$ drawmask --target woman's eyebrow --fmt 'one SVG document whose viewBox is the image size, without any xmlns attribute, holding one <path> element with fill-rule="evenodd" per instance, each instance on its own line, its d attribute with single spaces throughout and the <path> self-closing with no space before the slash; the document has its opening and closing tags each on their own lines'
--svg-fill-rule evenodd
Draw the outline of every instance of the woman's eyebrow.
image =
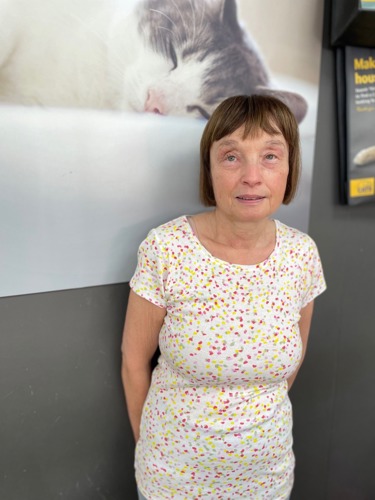
<svg viewBox="0 0 375 500">
<path fill-rule="evenodd" d="M 220 149 L 220 147 L 225 147 L 229 146 L 231 147 L 238 146 L 239 143 L 240 142 L 234 139 L 220 139 L 217 141 L 217 145 Z M 284 150 L 286 147 L 285 141 L 281 140 L 283 139 L 278 139 L 275 138 L 268 140 L 263 143 L 267 146 L 273 146 L 282 147 Z"/>
<path fill-rule="evenodd" d="M 238 141 L 230 139 L 226 139 L 228 140 L 220 140 L 218 141 L 218 145 L 219 147 L 226 146 L 236 146 L 238 143 Z"/>
<path fill-rule="evenodd" d="M 270 139 L 272 140 L 266 141 L 266 145 L 273 146 L 281 146 L 283 148 L 287 147 L 286 146 L 285 142 L 281 140 L 274 139 Z"/>
</svg>

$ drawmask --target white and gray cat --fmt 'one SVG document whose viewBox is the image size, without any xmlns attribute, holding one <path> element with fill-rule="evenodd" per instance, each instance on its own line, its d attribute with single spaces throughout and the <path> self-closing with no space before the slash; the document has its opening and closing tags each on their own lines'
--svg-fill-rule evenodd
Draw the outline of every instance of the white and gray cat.
<svg viewBox="0 0 375 500">
<path fill-rule="evenodd" d="M 296 93 L 270 88 L 270 77 L 256 44 L 238 22 L 236 0 L 0 0 L 0 101 L 15 104 L 51 106 L 81 107 L 155 113 L 208 118 L 219 102 L 230 95 L 258 93 L 276 95 L 290 106 L 299 122 L 306 115 L 307 105 L 303 97 Z"/>
</svg>

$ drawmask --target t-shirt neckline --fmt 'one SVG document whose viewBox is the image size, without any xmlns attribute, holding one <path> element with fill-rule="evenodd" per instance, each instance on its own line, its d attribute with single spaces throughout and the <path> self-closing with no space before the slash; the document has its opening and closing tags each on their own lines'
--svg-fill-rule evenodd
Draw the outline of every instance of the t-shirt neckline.
<svg viewBox="0 0 375 500">
<path fill-rule="evenodd" d="M 205 254 L 209 259 L 215 261 L 220 264 L 226 266 L 248 269 L 253 269 L 262 267 L 266 266 L 276 257 L 278 250 L 280 242 L 280 222 L 276 219 L 271 219 L 274 221 L 276 230 L 276 240 L 275 245 L 273 250 L 268 257 L 264 260 L 258 263 L 254 264 L 238 264 L 229 262 L 219 258 L 215 256 L 203 245 L 198 237 L 195 232 L 189 220 L 190 215 L 183 215 L 182 218 L 187 226 L 189 236 L 192 240 L 197 248 L 200 252 Z"/>
</svg>

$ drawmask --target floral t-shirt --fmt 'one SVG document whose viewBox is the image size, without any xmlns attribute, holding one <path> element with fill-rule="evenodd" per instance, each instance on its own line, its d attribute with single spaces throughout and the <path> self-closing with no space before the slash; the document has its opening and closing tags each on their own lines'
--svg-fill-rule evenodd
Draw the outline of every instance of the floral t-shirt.
<svg viewBox="0 0 375 500">
<path fill-rule="evenodd" d="M 137 485 L 148 500 L 197 499 L 213 500 L 258 499 L 288 499 L 293 483 L 294 459 L 292 448 L 292 412 L 287 390 L 287 379 L 296 369 L 300 361 L 302 346 L 298 325 L 300 310 L 326 289 L 317 247 L 309 236 L 276 221 L 277 236 L 275 249 L 268 259 L 257 265 L 243 265 L 231 264 L 214 257 L 205 249 L 194 234 L 185 215 L 151 231 L 139 248 L 137 269 L 130 283 L 134 292 L 168 311 L 159 335 L 160 356 L 142 413 L 140 438 L 137 444 L 135 462 Z"/>
</svg>

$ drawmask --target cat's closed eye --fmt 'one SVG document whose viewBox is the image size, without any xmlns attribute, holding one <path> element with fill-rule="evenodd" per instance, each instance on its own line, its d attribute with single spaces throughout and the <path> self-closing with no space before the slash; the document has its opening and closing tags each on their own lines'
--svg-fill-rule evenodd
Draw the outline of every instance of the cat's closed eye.
<svg viewBox="0 0 375 500">
<path fill-rule="evenodd" d="M 190 113 L 197 111 L 200 115 L 203 118 L 208 120 L 210 117 L 210 115 L 205 109 L 198 105 L 189 105 L 191 106 L 187 106 L 187 111 Z"/>
<path fill-rule="evenodd" d="M 170 42 L 169 47 L 169 51 L 170 57 L 172 61 L 173 64 L 172 71 L 176 69 L 178 65 L 178 61 L 176 53 L 174 48 L 172 42 Z"/>
</svg>

